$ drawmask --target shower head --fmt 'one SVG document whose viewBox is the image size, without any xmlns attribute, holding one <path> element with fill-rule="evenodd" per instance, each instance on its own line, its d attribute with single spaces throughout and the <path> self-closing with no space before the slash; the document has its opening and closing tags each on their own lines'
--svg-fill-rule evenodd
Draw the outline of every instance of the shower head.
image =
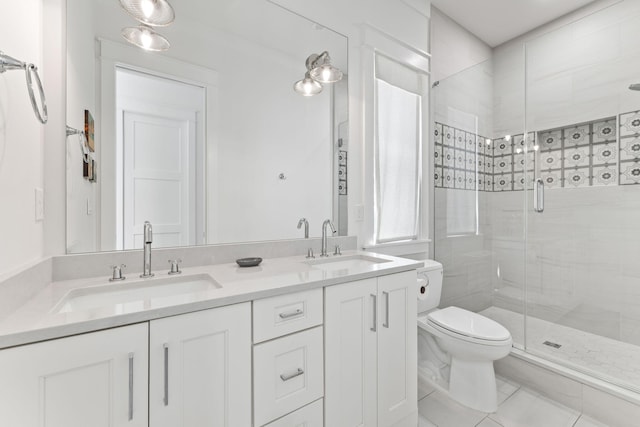
<svg viewBox="0 0 640 427">
<path fill-rule="evenodd" d="M 432 88 L 434 88 L 438 86 L 440 82 L 439 81 L 436 81 L 432 84 Z"/>
<path fill-rule="evenodd" d="M 631 84 L 629 87 L 630 90 L 639 91 L 640 91 L 640 83 L 633 83 L 635 84 Z"/>
</svg>

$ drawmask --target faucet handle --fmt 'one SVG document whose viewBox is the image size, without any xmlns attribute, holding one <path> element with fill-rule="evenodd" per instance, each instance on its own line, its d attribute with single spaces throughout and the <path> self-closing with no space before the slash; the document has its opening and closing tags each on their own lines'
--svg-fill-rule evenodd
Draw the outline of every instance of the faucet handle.
<svg viewBox="0 0 640 427">
<path fill-rule="evenodd" d="M 170 275 L 181 274 L 182 272 L 180 269 L 180 265 L 183 261 L 181 259 L 178 259 L 174 260 L 169 260 L 170 266 L 170 271 L 167 273 Z"/>
<path fill-rule="evenodd" d="M 333 254 L 334 256 L 338 256 L 342 255 L 340 245 L 335 245 L 335 249 Z"/>
<path fill-rule="evenodd" d="M 315 258 L 313 250 L 313 248 L 309 248 L 308 251 L 306 258 L 309 259 Z"/>
<path fill-rule="evenodd" d="M 123 276 L 122 271 L 127 266 L 124 264 L 119 265 L 121 266 L 115 265 L 111 265 L 110 267 L 112 270 L 112 277 L 108 280 L 111 282 L 116 281 L 120 281 L 125 280 L 126 276 Z"/>
</svg>

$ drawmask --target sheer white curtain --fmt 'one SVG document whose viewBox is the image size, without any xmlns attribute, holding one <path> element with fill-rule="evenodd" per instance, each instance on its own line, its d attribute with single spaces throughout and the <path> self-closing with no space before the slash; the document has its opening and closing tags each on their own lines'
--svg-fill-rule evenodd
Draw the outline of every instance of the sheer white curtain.
<svg viewBox="0 0 640 427">
<path fill-rule="evenodd" d="M 421 133 L 422 101 L 421 96 L 400 86 L 411 86 L 411 78 L 400 69 L 389 64 L 388 60 L 381 68 L 389 71 L 389 80 L 401 81 L 398 86 L 378 77 L 376 81 L 377 97 L 376 102 L 377 106 L 376 111 L 377 131 L 375 157 L 376 167 L 375 197 L 376 211 L 376 241 L 379 243 L 417 239 L 419 232 L 419 219 L 421 168 Z"/>
</svg>

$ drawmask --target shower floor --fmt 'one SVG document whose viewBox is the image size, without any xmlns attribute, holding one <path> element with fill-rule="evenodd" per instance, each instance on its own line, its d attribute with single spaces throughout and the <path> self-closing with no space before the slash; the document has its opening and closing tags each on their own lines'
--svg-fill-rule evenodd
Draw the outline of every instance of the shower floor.
<svg viewBox="0 0 640 427">
<path fill-rule="evenodd" d="M 594 374 L 610 381 L 640 391 L 640 346 L 615 340 L 529 316 L 527 320 L 527 350 L 539 355 L 548 356 L 552 361 L 568 363 L 578 368 L 586 369 Z M 502 324 L 509 330 L 516 345 L 524 346 L 524 338 L 523 315 L 512 311 L 492 306 L 479 313 Z M 560 344 L 559 349 L 543 343 Z"/>
</svg>

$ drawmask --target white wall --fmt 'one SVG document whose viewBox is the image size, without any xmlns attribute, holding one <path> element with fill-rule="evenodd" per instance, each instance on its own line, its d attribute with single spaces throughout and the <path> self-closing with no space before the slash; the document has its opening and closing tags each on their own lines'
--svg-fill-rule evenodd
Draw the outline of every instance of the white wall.
<svg viewBox="0 0 640 427">
<path fill-rule="evenodd" d="M 535 30 L 496 48 L 494 66 L 496 100 L 495 104 L 496 130 L 498 134 L 521 134 L 525 125 L 528 131 L 548 129 L 612 116 L 637 109 L 640 94 L 627 90 L 629 84 L 639 81 L 637 71 L 640 67 L 640 49 L 635 41 L 640 37 L 640 1 L 622 1 L 611 5 L 612 1 L 600 0 L 592 4 L 588 10 L 581 10 Z M 523 119 L 525 111 L 525 83 L 523 76 L 526 70 L 526 125 Z"/>
<path fill-rule="evenodd" d="M 0 75 L 0 198 L 2 206 L 0 213 L 0 276 L 10 272 L 41 257 L 44 253 L 43 222 L 35 222 L 35 205 L 34 188 L 43 188 L 43 125 L 36 119 L 29 100 L 24 72 L 20 71 L 9 71 Z M 2 22 L 0 26 L 0 50 L 17 59 L 36 64 L 42 76 L 47 71 L 42 64 L 42 0 L 24 0 L 19 2 L 1 0 Z"/>
</svg>

